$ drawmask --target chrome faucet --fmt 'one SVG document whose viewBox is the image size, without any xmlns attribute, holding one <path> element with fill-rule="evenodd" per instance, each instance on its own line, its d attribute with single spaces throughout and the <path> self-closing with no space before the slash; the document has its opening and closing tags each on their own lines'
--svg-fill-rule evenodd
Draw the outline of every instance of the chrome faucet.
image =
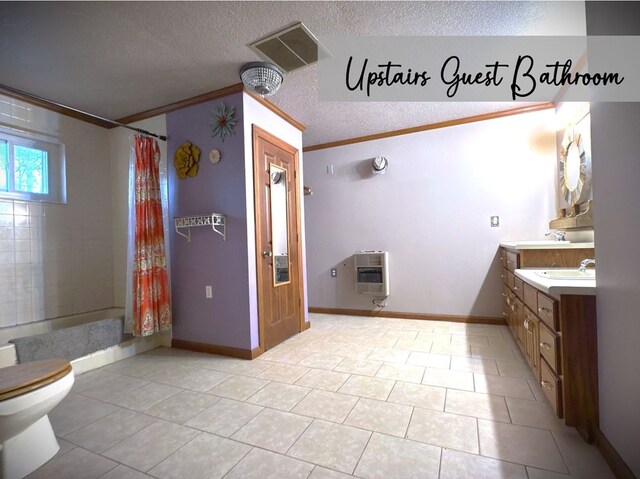
<svg viewBox="0 0 640 479">
<path fill-rule="evenodd" d="M 566 232 L 562 231 L 552 231 L 545 233 L 545 237 L 548 236 L 554 236 L 556 241 L 565 241 L 565 236 Z"/>
<path fill-rule="evenodd" d="M 579 272 L 584 273 L 586 270 L 587 266 L 591 264 L 595 265 L 596 262 L 595 259 L 586 259 L 582 260 L 579 268 L 578 269 Z"/>
</svg>

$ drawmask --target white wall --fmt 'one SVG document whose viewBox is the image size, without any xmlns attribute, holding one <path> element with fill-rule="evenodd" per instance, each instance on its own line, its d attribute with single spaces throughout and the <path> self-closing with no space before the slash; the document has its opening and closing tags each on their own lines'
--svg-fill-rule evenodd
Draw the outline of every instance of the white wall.
<svg viewBox="0 0 640 479">
<path fill-rule="evenodd" d="M 251 299 L 250 311 L 251 315 L 251 347 L 255 349 L 259 345 L 258 324 L 257 295 L 255 223 L 253 172 L 253 141 L 252 128 L 254 124 L 274 135 L 295 148 L 299 150 L 300 176 L 300 198 L 303 198 L 302 187 L 304 183 L 302 141 L 302 132 L 264 106 L 249 95 L 243 94 L 245 172 L 245 186 L 247 197 L 247 237 L 249 278 L 250 282 L 249 287 Z M 303 260 L 303 308 L 305 312 L 305 321 L 308 321 L 307 312 L 308 301 L 307 296 L 307 260 Z M 306 258 L 305 243 L 305 207 L 301 200 L 301 221 L 303 258 Z"/>
<path fill-rule="evenodd" d="M 640 477 L 640 374 L 640 349 L 640 251 L 637 246 L 640 236 L 640 138 L 638 134 L 640 119 L 640 103 L 592 103 L 591 109 L 594 215 L 597 269 L 598 373 L 599 389 L 600 429 L 636 477 Z M 640 35 L 640 2 L 586 2 L 587 28 L 588 35 Z"/>
<path fill-rule="evenodd" d="M 501 311 L 499 267 L 496 257 L 499 242 L 504 240 L 543 239 L 549 220 L 555 217 L 555 152 L 554 109 L 541 111 L 305 153 L 305 183 L 313 189 L 313 195 L 305 198 L 309 295 L 309 304 L 313 307 L 372 309 L 371 297 L 355 294 L 352 253 L 364 249 L 388 250 L 390 254 L 390 279 L 391 291 L 386 310 L 401 312 L 499 317 Z M 370 174 L 370 160 L 379 154 L 389 160 L 389 171 L 380 177 Z M 500 215 L 500 228 L 490 228 L 490 215 Z M 331 278 L 329 270 L 334 267 L 338 269 L 338 278 Z M 333 164 L 334 174 L 326 171 Z"/>
<path fill-rule="evenodd" d="M 0 200 L 0 235 L 2 246 L 0 253 L 0 328 L 111 307 L 113 303 L 113 257 L 111 243 L 111 195 L 108 134 L 105 129 L 0 95 L 0 127 L 23 129 L 58 139 L 66 145 L 67 205 Z"/>
<path fill-rule="evenodd" d="M 126 255 L 128 235 L 129 166 L 131 151 L 134 144 L 134 131 L 123 128 L 116 128 L 109 131 L 109 149 L 111 169 L 111 188 L 113 225 L 112 234 L 114 295 L 114 306 L 125 307 L 127 259 Z M 138 122 L 130 125 L 160 135 L 166 135 L 166 115 L 159 116 Z M 162 160 L 167 161 L 167 145 L 165 141 L 158 141 Z"/>
</svg>

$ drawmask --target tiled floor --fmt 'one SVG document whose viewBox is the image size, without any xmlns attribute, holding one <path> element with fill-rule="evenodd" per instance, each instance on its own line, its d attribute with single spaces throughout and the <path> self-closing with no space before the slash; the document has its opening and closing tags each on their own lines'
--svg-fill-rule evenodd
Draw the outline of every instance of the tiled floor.
<svg viewBox="0 0 640 479">
<path fill-rule="evenodd" d="M 313 328 L 285 342 L 252 362 L 163 348 L 78 376 L 72 392 L 50 415 L 55 432 L 60 438 L 61 452 L 29 478 L 61 479 L 216 478 L 338 479 L 346 477 L 377 478 L 508 478 L 541 479 L 613 477 L 597 450 L 583 442 L 575 431 L 556 419 L 520 355 L 506 327 L 393 319 L 311 315 Z"/>
</svg>

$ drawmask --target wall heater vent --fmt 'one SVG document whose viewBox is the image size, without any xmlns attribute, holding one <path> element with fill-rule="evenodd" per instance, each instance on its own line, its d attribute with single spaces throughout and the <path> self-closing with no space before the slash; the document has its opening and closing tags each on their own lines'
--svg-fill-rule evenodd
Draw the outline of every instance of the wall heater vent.
<svg viewBox="0 0 640 479">
<path fill-rule="evenodd" d="M 389 280 L 388 257 L 388 252 L 380 251 L 362 251 L 354 254 L 354 261 L 356 272 L 356 292 L 360 294 L 369 294 L 386 297 L 389 296 Z"/>
</svg>

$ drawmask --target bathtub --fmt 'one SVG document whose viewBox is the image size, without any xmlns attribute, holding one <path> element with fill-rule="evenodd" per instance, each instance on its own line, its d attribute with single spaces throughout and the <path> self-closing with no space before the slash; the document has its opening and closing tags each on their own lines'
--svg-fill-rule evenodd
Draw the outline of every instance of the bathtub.
<svg viewBox="0 0 640 479">
<path fill-rule="evenodd" d="M 124 313 L 124 308 L 111 308 L 68 316 L 0 329 L 0 367 L 10 366 L 17 363 L 15 346 L 7 342 L 14 338 L 35 335 L 104 319 L 122 317 Z M 71 363 L 75 374 L 79 374 L 141 353 L 162 346 L 170 347 L 171 341 L 171 332 L 162 333 L 140 338 L 135 338 L 123 342 L 115 346 L 95 352 L 72 361 Z"/>
</svg>

